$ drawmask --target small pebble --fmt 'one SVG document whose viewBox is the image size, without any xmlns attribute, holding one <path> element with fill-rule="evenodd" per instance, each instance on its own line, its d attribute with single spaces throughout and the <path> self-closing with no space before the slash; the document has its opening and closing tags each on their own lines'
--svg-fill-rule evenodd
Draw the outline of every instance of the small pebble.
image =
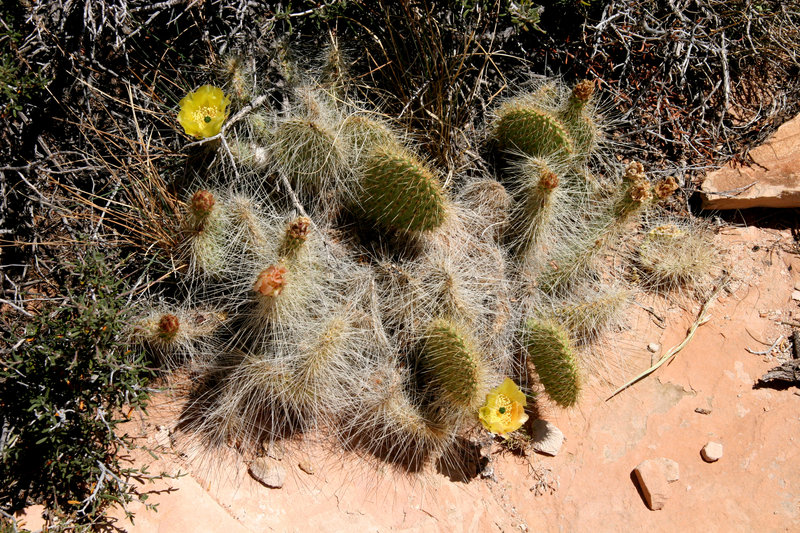
<svg viewBox="0 0 800 533">
<path fill-rule="evenodd" d="M 314 465 L 309 461 L 301 461 L 297 464 L 301 470 L 307 474 L 312 475 L 314 475 L 315 471 Z"/>
<path fill-rule="evenodd" d="M 794 290 L 792 293 L 792 299 L 796 301 L 800 301 L 800 290 Z"/>
<path fill-rule="evenodd" d="M 647 348 L 650 352 L 654 353 L 658 352 L 660 348 L 660 344 L 656 343 L 651 343 L 649 344 L 648 344 Z"/>
<path fill-rule="evenodd" d="M 701 455 L 703 459 L 707 462 L 715 462 L 719 460 L 723 455 L 723 448 L 722 444 L 713 441 L 709 441 L 703 448 L 701 451 Z"/>
<path fill-rule="evenodd" d="M 695 412 L 700 414 L 707 415 L 711 413 L 711 411 L 710 409 L 702 408 L 699 407 L 695 409 Z"/>
</svg>

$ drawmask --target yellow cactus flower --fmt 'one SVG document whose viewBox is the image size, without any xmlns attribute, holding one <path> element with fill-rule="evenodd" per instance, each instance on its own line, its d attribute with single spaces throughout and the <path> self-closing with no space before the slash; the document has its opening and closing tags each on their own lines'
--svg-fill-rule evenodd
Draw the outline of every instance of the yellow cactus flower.
<svg viewBox="0 0 800 533">
<path fill-rule="evenodd" d="M 506 378 L 502 384 L 487 394 L 485 405 L 479 409 L 479 418 L 484 427 L 491 432 L 501 435 L 512 432 L 520 428 L 527 421 L 528 416 L 524 411 L 526 400 L 525 396 L 510 378 Z"/>
<path fill-rule="evenodd" d="M 221 89 L 210 85 L 204 85 L 184 97 L 179 103 L 180 109 L 177 118 L 187 134 L 200 138 L 207 138 L 216 135 L 220 132 L 223 123 L 228 116 L 228 107 L 231 102 Z"/>
</svg>

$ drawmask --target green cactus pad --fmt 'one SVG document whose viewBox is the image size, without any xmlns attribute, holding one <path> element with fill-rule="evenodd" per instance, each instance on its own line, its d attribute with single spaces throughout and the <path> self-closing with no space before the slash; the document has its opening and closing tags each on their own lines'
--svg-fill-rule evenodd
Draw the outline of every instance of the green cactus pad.
<svg viewBox="0 0 800 533">
<path fill-rule="evenodd" d="M 385 227 L 412 232 L 430 231 L 440 226 L 445 221 L 446 209 L 443 191 L 436 177 L 413 153 L 399 147 L 385 146 L 373 150 L 366 159 L 363 178 L 360 205 L 366 216 Z"/>
<path fill-rule="evenodd" d="M 276 161 L 287 176 L 301 186 L 320 187 L 334 182 L 345 166 L 343 151 L 341 143 L 336 134 L 319 121 L 311 119 L 294 118 L 285 121 L 279 125 L 274 135 L 274 151 Z"/>
<path fill-rule="evenodd" d="M 526 324 L 524 329 L 523 340 L 528 356 L 528 361 L 533 364 L 547 395 L 560 406 L 565 407 L 573 406 L 577 402 L 581 387 L 581 379 L 574 352 L 569 336 L 565 329 L 553 322 L 530 319 Z"/>
<path fill-rule="evenodd" d="M 474 343 L 453 322 L 444 319 L 434 320 L 427 329 L 421 359 L 424 379 L 428 380 L 448 402 L 466 408 L 476 407 L 482 400 L 481 394 L 484 390 L 484 367 L 481 357 L 474 347 Z"/>
<path fill-rule="evenodd" d="M 399 144 L 394 132 L 384 123 L 365 114 L 354 114 L 345 118 L 342 122 L 342 131 L 345 137 L 348 138 L 355 147 L 358 153 L 367 152 L 376 146 L 394 144 Z"/>
<path fill-rule="evenodd" d="M 501 149 L 508 150 L 516 150 L 532 156 L 541 156 L 564 152 L 568 154 L 573 151 L 573 144 L 565 127 L 559 120 L 550 114 L 533 107 L 518 105 L 510 105 L 501 109 L 494 127 L 495 136 Z"/>
</svg>

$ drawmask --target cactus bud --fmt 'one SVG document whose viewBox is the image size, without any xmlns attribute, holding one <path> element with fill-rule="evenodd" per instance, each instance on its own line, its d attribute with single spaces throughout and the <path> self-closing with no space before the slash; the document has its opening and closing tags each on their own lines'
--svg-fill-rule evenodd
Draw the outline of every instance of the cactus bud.
<svg viewBox="0 0 800 533">
<path fill-rule="evenodd" d="M 584 103 L 589 101 L 593 94 L 595 89 L 595 83 L 590 80 L 582 80 L 575 85 L 573 89 L 572 96 L 578 101 Z"/>
<path fill-rule="evenodd" d="M 267 269 L 263 270 L 259 275 L 253 287 L 254 291 L 268 297 L 276 297 L 280 295 L 284 288 L 287 282 L 286 277 L 287 269 L 281 265 L 270 265 Z"/>
<path fill-rule="evenodd" d="M 157 333 L 158 337 L 166 341 L 170 341 L 174 339 L 178 332 L 180 327 L 180 323 L 178 317 L 172 314 L 165 314 L 159 320 Z"/>
<path fill-rule="evenodd" d="M 635 181 L 639 180 L 646 179 L 644 167 L 641 163 L 637 161 L 633 161 L 626 166 L 624 177 L 625 181 Z"/>
<path fill-rule="evenodd" d="M 650 184 L 646 176 L 642 163 L 634 161 L 627 165 L 623 178 L 629 185 L 627 190 L 630 200 L 637 203 L 642 204 L 649 200 L 652 196 Z"/>
<path fill-rule="evenodd" d="M 539 186 L 543 188 L 548 190 L 552 190 L 559 186 L 559 178 L 554 172 L 545 170 L 546 171 L 542 171 L 539 182 Z"/>
<path fill-rule="evenodd" d="M 194 193 L 191 199 L 190 204 L 191 213 L 198 219 L 204 219 L 210 215 L 216 203 L 214 196 L 209 190 L 201 189 Z"/>
<path fill-rule="evenodd" d="M 299 248 L 303 245 L 307 239 L 309 234 L 311 221 L 308 217 L 298 217 L 290 222 L 287 227 L 281 247 L 281 255 L 290 255 L 296 253 Z"/>
<path fill-rule="evenodd" d="M 645 179 L 633 181 L 628 190 L 630 197 L 634 202 L 643 203 L 647 201 L 652 197 L 649 184 Z"/>
</svg>

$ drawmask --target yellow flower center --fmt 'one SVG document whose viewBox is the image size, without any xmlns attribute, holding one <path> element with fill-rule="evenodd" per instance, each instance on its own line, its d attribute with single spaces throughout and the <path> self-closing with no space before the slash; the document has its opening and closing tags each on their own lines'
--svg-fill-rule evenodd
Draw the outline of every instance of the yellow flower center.
<svg viewBox="0 0 800 533">
<path fill-rule="evenodd" d="M 220 110 L 218 108 L 209 106 L 203 106 L 195 110 L 191 117 L 197 122 L 201 122 L 209 123 L 218 115 Z"/>
<path fill-rule="evenodd" d="M 496 398 L 495 403 L 497 407 L 497 411 L 500 416 L 501 424 L 508 425 L 511 421 L 512 411 L 511 413 L 512 402 L 506 395 L 502 394 L 498 394 Z"/>
</svg>

